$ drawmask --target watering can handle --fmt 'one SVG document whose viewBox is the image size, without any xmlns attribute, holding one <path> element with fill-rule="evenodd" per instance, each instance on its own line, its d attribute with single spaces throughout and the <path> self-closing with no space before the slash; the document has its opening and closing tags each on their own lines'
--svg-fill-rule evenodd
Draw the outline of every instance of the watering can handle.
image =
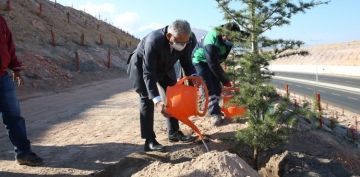
<svg viewBox="0 0 360 177">
<path fill-rule="evenodd" d="M 204 117 L 207 111 L 208 105 L 208 92 L 206 84 L 204 82 L 201 77 L 197 76 L 185 76 L 177 82 L 177 85 L 181 85 L 185 83 L 185 81 L 193 81 L 191 82 L 195 85 L 193 86 L 196 87 L 202 86 L 204 88 L 205 96 L 205 107 L 203 111 L 201 113 L 197 108 L 197 115 L 202 117 L 203 115 Z"/>
</svg>

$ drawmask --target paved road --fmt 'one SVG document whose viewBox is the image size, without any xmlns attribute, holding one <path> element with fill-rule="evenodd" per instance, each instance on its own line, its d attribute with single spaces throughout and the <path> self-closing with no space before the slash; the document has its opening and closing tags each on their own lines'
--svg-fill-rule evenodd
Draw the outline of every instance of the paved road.
<svg viewBox="0 0 360 177">
<path fill-rule="evenodd" d="M 318 75 L 318 81 L 321 82 L 339 85 L 357 88 L 360 88 L 360 78 L 352 78 L 335 76 L 323 75 Z M 291 78 L 301 79 L 305 80 L 316 81 L 316 76 L 315 74 L 299 73 L 280 72 L 279 72 L 275 72 L 275 76 L 279 76 Z"/>
<path fill-rule="evenodd" d="M 360 95 L 355 93 L 351 93 L 346 91 L 342 91 L 334 89 L 319 87 L 312 85 L 302 83 L 298 83 L 290 81 L 286 81 L 277 79 L 273 79 L 271 83 L 278 88 L 279 88 L 283 89 L 285 84 L 288 84 L 290 92 L 295 92 L 302 95 L 312 96 L 316 93 L 314 92 L 318 92 L 321 94 L 322 100 L 343 108 L 352 112 L 360 114 Z"/>
</svg>

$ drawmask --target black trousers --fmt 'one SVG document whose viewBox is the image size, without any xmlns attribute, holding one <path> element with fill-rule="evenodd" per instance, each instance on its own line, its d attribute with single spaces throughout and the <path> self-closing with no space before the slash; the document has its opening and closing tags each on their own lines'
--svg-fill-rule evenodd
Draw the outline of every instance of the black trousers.
<svg viewBox="0 0 360 177">
<path fill-rule="evenodd" d="M 205 82 L 208 89 L 209 99 L 209 103 L 208 108 L 209 106 L 209 111 L 208 111 L 210 115 L 221 115 L 220 100 L 221 93 L 222 87 L 221 83 L 217 77 L 213 74 L 209 67 L 207 63 L 201 62 L 198 64 L 193 65 L 195 66 L 196 70 Z"/>
<path fill-rule="evenodd" d="M 154 104 L 152 100 L 148 98 L 147 94 L 139 93 L 140 99 L 140 117 L 141 137 L 144 139 L 152 139 L 156 138 L 156 136 L 154 130 Z M 179 123 L 177 119 L 173 118 L 166 118 L 166 119 L 168 134 L 172 134 L 178 131 L 179 129 Z"/>
<path fill-rule="evenodd" d="M 156 138 L 156 136 L 154 130 L 154 105 L 153 101 L 149 98 L 142 74 L 142 68 L 139 68 L 141 69 L 135 67 L 130 64 L 128 72 L 130 74 L 130 78 L 133 82 L 133 87 L 134 85 L 135 91 L 139 94 L 140 100 L 140 122 L 141 134 L 141 138 L 146 139 L 152 139 Z M 179 129 L 179 123 L 177 119 L 173 118 L 166 118 L 168 134 L 172 134 L 178 131 Z M 166 76 L 160 81 L 159 82 L 160 85 L 165 91 L 167 86 L 170 86 L 175 84 L 176 82 L 176 78 L 172 79 L 170 76 Z"/>
</svg>

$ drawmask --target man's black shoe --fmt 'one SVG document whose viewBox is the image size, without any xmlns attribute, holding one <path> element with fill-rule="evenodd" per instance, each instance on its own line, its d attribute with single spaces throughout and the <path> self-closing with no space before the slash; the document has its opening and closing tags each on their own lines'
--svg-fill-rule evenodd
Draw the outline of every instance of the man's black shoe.
<svg viewBox="0 0 360 177">
<path fill-rule="evenodd" d="M 196 138 L 192 136 L 186 136 L 180 131 L 178 131 L 174 133 L 169 135 L 168 137 L 170 142 L 178 142 L 180 141 L 186 143 L 193 142 Z"/>
<path fill-rule="evenodd" d="M 31 152 L 31 153 L 20 155 L 19 154 L 16 158 L 17 163 L 20 165 L 35 166 L 39 166 L 44 164 L 43 159 L 37 156 L 35 153 Z"/>
<path fill-rule="evenodd" d="M 164 150 L 164 146 L 163 146 L 156 141 L 156 139 L 152 139 L 154 140 L 146 140 L 145 142 L 144 151 L 162 151 Z"/>
</svg>

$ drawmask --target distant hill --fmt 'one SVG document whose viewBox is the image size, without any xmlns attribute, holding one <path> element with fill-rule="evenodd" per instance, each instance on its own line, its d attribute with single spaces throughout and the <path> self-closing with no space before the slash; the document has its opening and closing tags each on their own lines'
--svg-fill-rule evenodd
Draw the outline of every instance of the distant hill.
<svg viewBox="0 0 360 177">
<path fill-rule="evenodd" d="M 318 45 L 303 48 L 300 50 L 305 50 L 309 52 L 309 55 L 304 56 L 296 55 L 281 58 L 271 62 L 269 68 L 274 71 L 294 72 L 307 73 L 314 73 L 334 75 L 339 75 L 355 77 L 360 77 L 360 41 L 352 41 L 354 42 L 340 43 L 336 44 Z"/>
<path fill-rule="evenodd" d="M 55 89 L 96 80 L 117 77 L 123 72 L 126 67 L 125 62 L 130 51 L 132 51 L 139 41 L 137 38 L 109 24 L 99 20 L 88 14 L 70 7 L 66 7 L 47 0 L 11 0 L 11 11 L 8 11 L 5 0 L 0 0 L 0 14 L 5 17 L 13 33 L 13 37 L 16 44 L 17 54 L 19 58 L 24 64 L 26 68 L 24 74 L 27 89 L 40 89 L 44 90 Z M 111 69 L 107 69 L 109 49 L 111 58 Z M 79 59 L 79 72 L 77 66 L 76 51 Z M 54 45 L 51 37 L 54 36 Z"/>
<path fill-rule="evenodd" d="M 288 57 L 281 58 L 274 61 L 270 64 L 277 65 L 316 65 L 314 64 L 341 66 L 360 66 L 360 41 L 352 41 L 354 42 L 339 43 L 335 44 L 317 45 L 301 48 L 304 50 L 308 51 L 310 55 L 303 56 L 295 55 Z"/>
<path fill-rule="evenodd" d="M 202 29 L 192 28 L 192 30 L 194 33 L 198 41 L 202 39 L 201 38 L 207 34 L 207 31 Z"/>
</svg>

